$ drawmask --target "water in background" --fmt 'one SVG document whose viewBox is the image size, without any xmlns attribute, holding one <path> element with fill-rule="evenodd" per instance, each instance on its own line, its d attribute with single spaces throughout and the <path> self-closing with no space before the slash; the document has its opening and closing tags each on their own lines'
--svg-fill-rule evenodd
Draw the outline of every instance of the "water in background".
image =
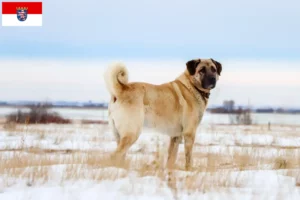
<svg viewBox="0 0 300 200">
<path fill-rule="evenodd" d="M 53 111 L 57 112 L 64 117 L 69 119 L 80 120 L 84 119 L 85 120 L 107 120 L 108 112 L 107 110 L 97 109 L 80 109 L 58 108 L 54 108 Z M 292 114 L 270 114 L 252 113 L 253 124 L 268 124 L 269 121 L 271 124 L 294 125 L 300 125 L 300 115 Z M 231 120 L 234 116 L 226 114 L 219 114 L 205 113 L 205 114 L 201 123 L 204 124 L 231 124 Z M 6 115 L 18 110 L 15 108 L 0 108 L 0 116 L 2 119 Z"/>
</svg>

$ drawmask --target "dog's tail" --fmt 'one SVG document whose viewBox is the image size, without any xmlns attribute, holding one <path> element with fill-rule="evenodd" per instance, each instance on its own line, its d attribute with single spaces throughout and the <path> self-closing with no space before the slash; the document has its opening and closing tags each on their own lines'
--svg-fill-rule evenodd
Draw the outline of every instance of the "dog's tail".
<svg viewBox="0 0 300 200">
<path fill-rule="evenodd" d="M 107 70 L 104 75 L 104 77 L 106 84 L 107 88 L 111 95 L 116 96 L 120 96 L 118 95 L 122 93 L 124 86 L 125 88 L 127 83 L 128 85 L 128 73 L 127 69 L 125 65 L 121 63 L 112 63 Z"/>
</svg>

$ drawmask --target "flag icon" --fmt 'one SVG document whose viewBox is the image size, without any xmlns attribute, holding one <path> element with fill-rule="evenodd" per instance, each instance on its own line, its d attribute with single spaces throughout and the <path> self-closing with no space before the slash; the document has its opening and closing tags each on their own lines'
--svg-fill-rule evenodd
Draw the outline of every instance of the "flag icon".
<svg viewBox="0 0 300 200">
<path fill-rule="evenodd" d="M 2 26 L 42 26 L 42 2 L 2 2 Z"/>
</svg>

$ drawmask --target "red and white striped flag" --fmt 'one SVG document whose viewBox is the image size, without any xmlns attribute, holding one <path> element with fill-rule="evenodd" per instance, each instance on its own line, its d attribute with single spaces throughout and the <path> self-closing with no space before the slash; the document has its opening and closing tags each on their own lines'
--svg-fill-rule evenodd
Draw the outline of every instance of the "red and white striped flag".
<svg viewBox="0 0 300 200">
<path fill-rule="evenodd" d="M 42 2 L 2 2 L 2 26 L 42 26 Z"/>
</svg>

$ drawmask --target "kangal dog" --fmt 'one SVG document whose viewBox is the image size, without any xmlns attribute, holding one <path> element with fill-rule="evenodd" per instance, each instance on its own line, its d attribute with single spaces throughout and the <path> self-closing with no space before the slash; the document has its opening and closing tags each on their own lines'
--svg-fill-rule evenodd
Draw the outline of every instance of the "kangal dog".
<svg viewBox="0 0 300 200">
<path fill-rule="evenodd" d="M 111 99 L 109 105 L 109 122 L 116 137 L 118 146 L 113 155 L 123 159 L 127 151 L 130 147 L 138 138 L 144 125 L 156 129 L 157 131 L 170 136 L 167 166 L 172 168 L 176 160 L 179 145 L 182 136 L 184 140 L 185 155 L 186 161 L 185 165 L 186 169 L 190 168 L 192 164 L 191 156 L 197 127 L 200 123 L 208 103 L 210 90 L 214 88 L 222 70 L 222 65 L 218 62 L 212 59 L 196 59 L 187 62 L 185 70 L 182 74 L 173 81 L 159 85 L 155 85 L 141 82 L 128 83 L 128 72 L 124 64 L 118 63 L 111 65 L 105 73 L 105 80 L 107 88 L 111 95 Z"/>
</svg>

